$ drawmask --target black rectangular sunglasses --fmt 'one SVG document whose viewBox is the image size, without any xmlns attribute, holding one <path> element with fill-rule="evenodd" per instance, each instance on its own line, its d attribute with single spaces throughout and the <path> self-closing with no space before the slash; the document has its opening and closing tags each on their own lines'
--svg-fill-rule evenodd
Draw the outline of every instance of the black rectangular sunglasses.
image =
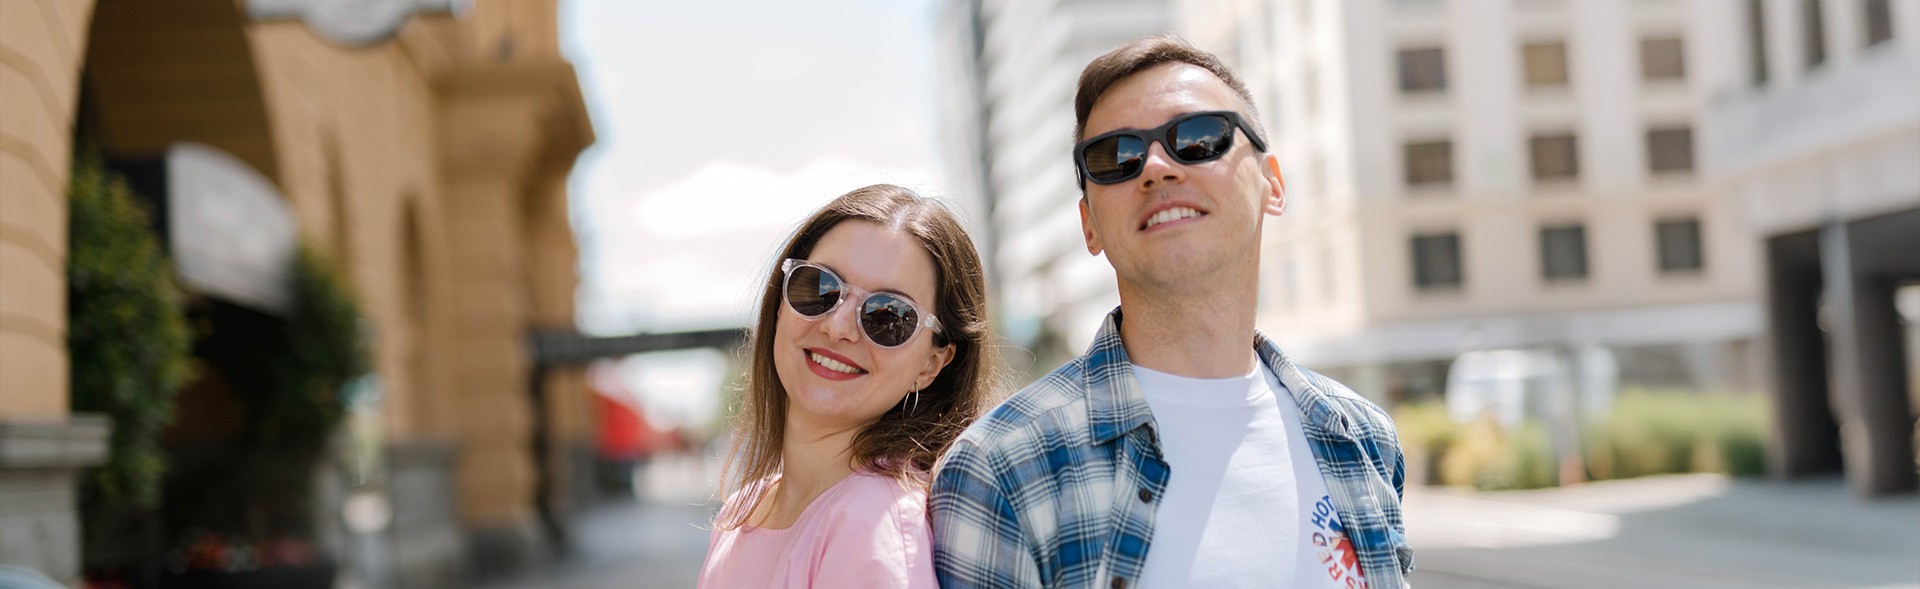
<svg viewBox="0 0 1920 589">
<path fill-rule="evenodd" d="M 1125 129 L 1108 132 L 1079 143 L 1074 150 L 1075 163 L 1083 180 L 1105 185 L 1123 182 L 1137 177 L 1142 172 L 1150 143 L 1160 141 L 1174 161 L 1183 164 L 1195 164 L 1219 158 L 1232 148 L 1235 127 L 1246 134 L 1256 149 L 1264 153 L 1267 148 L 1265 142 L 1235 111 L 1204 111 L 1181 115 L 1156 128 L 1145 130 Z"/>
</svg>

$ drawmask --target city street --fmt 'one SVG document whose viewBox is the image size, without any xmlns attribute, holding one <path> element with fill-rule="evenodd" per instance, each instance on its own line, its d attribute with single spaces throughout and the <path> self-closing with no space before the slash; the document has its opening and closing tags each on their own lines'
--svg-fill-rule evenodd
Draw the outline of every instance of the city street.
<svg viewBox="0 0 1920 589">
<path fill-rule="evenodd" d="M 1714 475 L 1687 475 L 1596 483 L 1568 489 L 1481 494 L 1434 488 L 1410 493 L 1407 503 L 1409 538 L 1416 547 L 1417 570 L 1411 582 L 1422 589 L 1533 587 L 1579 588 L 1664 587 L 1748 589 L 1778 587 L 1920 588 L 1920 498 L 1908 497 L 1866 503 L 1853 499 L 1840 479 L 1786 484 L 1730 480 Z"/>
<path fill-rule="evenodd" d="M 1409 536 L 1416 546 L 1418 568 L 1411 582 L 1421 589 L 1486 588 L 1743 588 L 1805 587 L 1880 589 L 1920 587 L 1920 497 L 1866 503 L 1853 500 L 1839 480 L 1784 484 L 1729 480 L 1715 475 L 1691 475 L 1596 483 L 1569 489 L 1496 493 L 1480 493 L 1434 488 L 1412 490 L 1407 501 Z M 683 488 L 667 497 L 602 507 L 576 525 L 579 553 L 557 566 L 491 585 L 489 589 L 691 588 L 705 551 L 710 508 L 699 504 L 696 489 Z M 672 490 L 671 485 L 653 481 L 642 486 L 658 492 Z"/>
</svg>

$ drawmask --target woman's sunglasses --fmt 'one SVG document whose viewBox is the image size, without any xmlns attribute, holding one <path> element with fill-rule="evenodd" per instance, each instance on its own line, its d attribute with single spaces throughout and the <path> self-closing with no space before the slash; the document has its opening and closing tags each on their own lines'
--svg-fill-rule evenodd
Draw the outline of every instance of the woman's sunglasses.
<svg viewBox="0 0 1920 589">
<path fill-rule="evenodd" d="M 842 302 L 850 299 L 859 301 L 858 323 L 869 340 L 884 348 L 896 348 L 909 342 L 922 326 L 931 329 L 936 336 L 935 345 L 944 345 L 941 340 L 942 328 L 936 317 L 923 313 L 911 302 L 895 294 L 883 292 L 869 292 L 846 283 L 835 273 L 823 266 L 805 260 L 785 259 L 781 267 L 784 275 L 783 294 L 788 307 L 803 318 L 819 319 L 834 311 Z"/>
<path fill-rule="evenodd" d="M 1245 133 L 1256 149 L 1265 153 L 1267 145 L 1237 113 L 1230 111 L 1205 111 L 1182 115 L 1156 128 L 1148 130 L 1119 130 L 1103 134 L 1079 143 L 1074 150 L 1075 161 L 1083 180 L 1105 185 L 1123 182 L 1137 177 L 1143 169 L 1150 143 L 1160 141 L 1174 161 L 1188 165 L 1214 160 L 1226 154 L 1231 149 L 1236 126 Z"/>
</svg>

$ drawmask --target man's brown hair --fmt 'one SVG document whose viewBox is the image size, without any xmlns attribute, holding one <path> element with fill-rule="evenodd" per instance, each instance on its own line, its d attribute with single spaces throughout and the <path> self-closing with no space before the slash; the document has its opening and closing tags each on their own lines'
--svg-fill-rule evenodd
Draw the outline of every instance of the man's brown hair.
<svg viewBox="0 0 1920 589">
<path fill-rule="evenodd" d="M 1075 104 L 1076 123 L 1073 140 L 1076 144 L 1083 139 L 1086 125 L 1092 109 L 1100 97 L 1114 84 L 1144 70 L 1166 63 L 1185 63 L 1206 69 L 1220 79 L 1240 97 L 1246 120 L 1256 129 L 1264 130 L 1252 96 L 1242 81 L 1214 54 L 1196 48 L 1180 37 L 1169 33 L 1140 38 L 1121 46 L 1095 59 L 1084 69 L 1079 81 Z"/>
</svg>

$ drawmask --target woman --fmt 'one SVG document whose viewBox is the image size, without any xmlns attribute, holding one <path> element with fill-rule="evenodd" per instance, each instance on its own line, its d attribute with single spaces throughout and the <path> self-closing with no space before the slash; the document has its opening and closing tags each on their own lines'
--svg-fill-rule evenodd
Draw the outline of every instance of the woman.
<svg viewBox="0 0 1920 589">
<path fill-rule="evenodd" d="M 842 195 L 804 221 L 777 258 L 766 280 L 750 345 L 751 366 L 735 421 L 735 442 L 726 464 L 728 499 L 717 516 L 699 586 L 707 589 L 787 587 L 935 588 L 925 507 L 927 478 L 941 452 L 976 417 L 988 395 L 994 369 L 982 265 L 972 243 L 950 211 L 938 203 L 893 185 L 874 185 Z"/>
</svg>

